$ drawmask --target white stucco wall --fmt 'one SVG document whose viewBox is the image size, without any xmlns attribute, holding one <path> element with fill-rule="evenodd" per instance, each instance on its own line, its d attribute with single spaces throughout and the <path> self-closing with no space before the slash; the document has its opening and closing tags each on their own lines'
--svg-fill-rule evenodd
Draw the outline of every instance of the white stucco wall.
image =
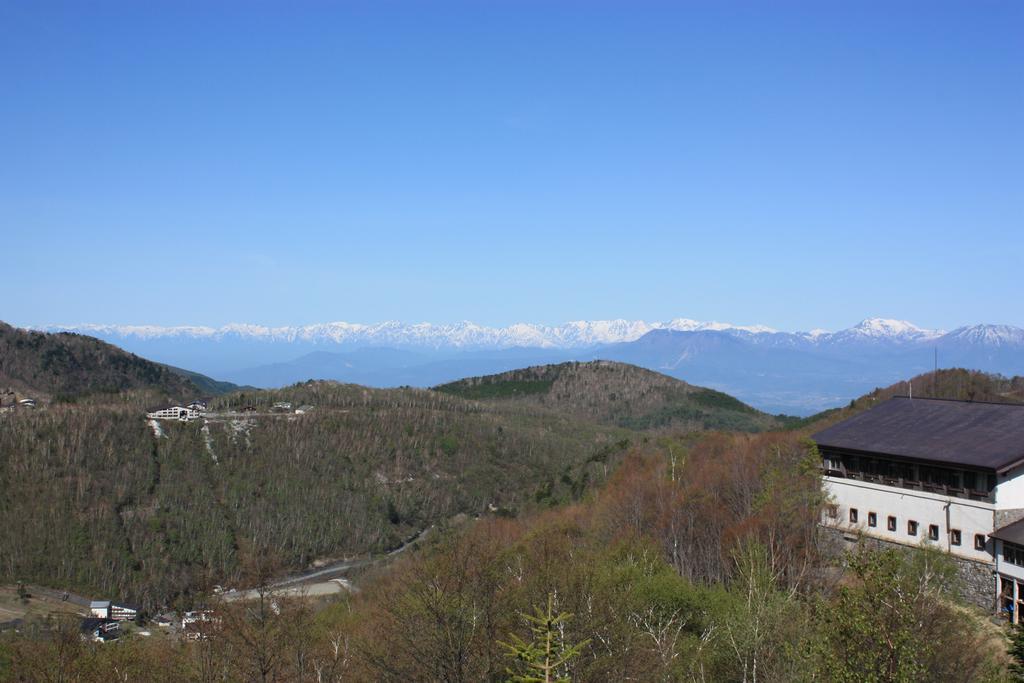
<svg viewBox="0 0 1024 683">
<path fill-rule="evenodd" d="M 1020 466 L 1002 474 L 997 475 L 996 495 L 995 499 L 997 509 L 1003 510 L 1007 509 L 1024 508 L 1024 472 L 1024 466 Z"/>
<path fill-rule="evenodd" d="M 860 533 L 891 542 L 914 546 L 925 544 L 932 545 L 960 557 L 982 562 L 994 563 L 992 541 L 988 541 L 985 551 L 974 550 L 974 534 L 988 535 L 994 531 L 996 505 L 989 503 L 956 498 L 850 479 L 824 476 L 824 484 L 833 504 L 838 505 L 838 516 L 834 519 L 823 517 L 823 523 L 841 530 Z M 961 546 L 950 545 L 949 528 L 961 530 Z M 939 526 L 939 541 L 928 540 L 928 527 L 933 524 Z M 916 520 L 919 526 L 917 536 L 907 534 L 907 520 Z M 849 508 L 858 509 L 858 521 L 855 525 L 849 522 Z M 891 515 L 897 518 L 896 531 L 888 531 L 887 518 Z M 868 512 L 877 513 L 877 526 L 873 528 L 868 526 Z"/>
</svg>

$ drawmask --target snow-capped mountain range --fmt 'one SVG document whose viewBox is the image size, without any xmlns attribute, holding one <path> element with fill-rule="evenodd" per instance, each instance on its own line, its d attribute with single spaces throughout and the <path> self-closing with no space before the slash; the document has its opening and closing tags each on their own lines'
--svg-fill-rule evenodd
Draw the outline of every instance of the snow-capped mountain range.
<svg viewBox="0 0 1024 683">
<path fill-rule="evenodd" d="M 483 326 L 467 321 L 449 324 L 386 322 L 371 324 L 334 322 L 297 326 L 270 327 L 257 325 L 232 323 L 221 327 L 191 326 L 113 325 L 82 324 L 78 325 L 49 325 L 38 328 L 47 331 L 65 330 L 104 336 L 147 340 L 170 337 L 217 340 L 228 338 L 281 342 L 302 342 L 351 346 L 392 346 L 406 348 L 498 349 L 516 347 L 551 348 L 580 348 L 604 344 L 632 341 L 653 330 L 664 329 L 679 331 L 732 330 L 754 334 L 776 332 L 770 328 L 762 326 L 739 326 L 716 322 L 702 322 L 681 318 L 665 322 L 630 321 L 626 320 L 576 321 L 554 326 L 520 323 L 504 327 Z"/>
<path fill-rule="evenodd" d="M 763 325 L 736 325 L 718 322 L 702 322 L 686 318 L 679 318 L 664 322 L 652 322 L 623 320 L 576 321 L 554 326 L 520 323 L 504 327 L 487 327 L 467 321 L 451 324 L 385 322 L 374 324 L 335 322 L 298 326 L 272 327 L 234 323 L 219 327 L 193 326 L 113 325 L 84 324 L 74 325 L 47 325 L 36 328 L 46 331 L 70 331 L 110 338 L 149 340 L 168 338 L 220 341 L 226 339 L 242 339 L 273 342 L 301 342 L 355 347 L 370 346 L 389 346 L 401 348 L 484 350 L 520 347 L 551 349 L 574 349 L 634 341 L 654 330 L 687 332 L 710 331 L 723 332 L 752 339 L 801 341 L 820 345 L 867 340 L 901 343 L 925 341 L 944 336 L 944 331 L 924 329 L 905 321 L 877 318 L 867 319 L 850 328 L 835 332 L 820 330 L 791 333 L 781 332 Z M 1000 339 L 1019 340 L 1024 332 L 1019 328 L 1007 326 L 976 326 L 984 328 L 984 332 L 973 332 L 974 336 L 982 335 L 988 344 Z M 961 328 L 955 332 L 966 334 L 977 328 Z"/>
<path fill-rule="evenodd" d="M 468 322 L 447 324 L 385 322 L 373 325 L 341 322 L 292 327 L 233 324 L 217 328 L 102 325 L 44 326 L 45 331 L 67 330 L 98 337 L 142 356 L 241 384 L 271 388 L 309 379 L 332 379 L 374 386 L 429 386 L 464 377 L 500 372 L 530 365 L 577 360 L 607 359 L 631 363 L 726 392 L 766 411 L 804 414 L 839 405 L 868 391 L 931 370 L 936 361 L 940 367 L 963 367 L 1010 375 L 1024 375 L 1024 329 L 1007 325 L 972 325 L 946 331 L 921 328 L 906 321 L 872 318 L 840 331 L 785 332 L 758 325 L 737 325 L 680 318 L 664 322 L 618 320 L 573 322 L 551 326 L 523 323 L 502 327 L 487 327 Z"/>
</svg>

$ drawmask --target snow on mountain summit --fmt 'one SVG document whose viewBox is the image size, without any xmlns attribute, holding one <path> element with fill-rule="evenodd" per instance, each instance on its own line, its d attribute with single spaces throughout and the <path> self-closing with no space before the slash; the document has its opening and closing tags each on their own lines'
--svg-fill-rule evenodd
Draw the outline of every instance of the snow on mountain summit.
<svg viewBox="0 0 1024 683">
<path fill-rule="evenodd" d="M 867 318 L 851 328 L 834 333 L 818 335 L 818 339 L 827 340 L 833 342 L 843 342 L 860 340 L 869 341 L 884 341 L 905 342 L 920 341 L 937 338 L 942 335 L 943 331 L 925 329 L 903 320 L 880 318 Z"/>
<path fill-rule="evenodd" d="M 1024 346 L 1024 329 L 1008 325 L 982 324 L 971 326 L 965 326 L 952 331 L 944 338 L 948 341 L 994 347 L 1009 346 Z"/>
<path fill-rule="evenodd" d="M 504 327 L 489 327 L 466 321 L 448 324 L 387 322 L 372 324 L 349 323 L 342 321 L 291 327 L 271 327 L 252 324 L 232 323 L 218 328 L 194 326 L 112 325 L 83 324 L 79 325 L 51 325 L 38 328 L 47 331 L 67 330 L 115 338 L 155 339 L 160 337 L 216 340 L 243 339 L 273 342 L 293 342 L 328 343 L 342 345 L 381 345 L 430 348 L 493 349 L 517 347 L 552 348 L 583 348 L 607 344 L 634 341 L 651 331 L 662 329 L 681 331 L 718 331 L 757 334 L 775 331 L 765 326 L 739 326 L 718 322 L 700 322 L 682 317 L 666 322 L 652 322 L 620 319 L 587 321 L 580 320 L 552 326 L 521 322 Z"/>
<path fill-rule="evenodd" d="M 908 344 L 933 341 L 940 338 L 968 343 L 984 343 L 991 346 L 1024 344 L 1024 329 L 1005 325 L 978 325 L 959 328 L 950 333 L 922 328 L 907 321 L 883 318 L 868 318 L 849 328 L 835 332 L 816 329 L 809 332 L 783 332 L 761 325 L 736 325 L 714 321 L 704 322 L 686 318 L 677 318 L 662 322 L 620 319 L 571 321 L 560 325 L 546 325 L 521 322 L 502 327 L 490 327 L 467 321 L 445 324 L 388 321 L 372 324 L 352 323 L 340 321 L 299 326 L 270 327 L 252 324 L 232 323 L 217 328 L 202 326 L 102 325 L 47 326 L 38 328 L 47 331 L 67 330 L 114 339 L 156 340 L 161 338 L 216 341 L 239 340 L 282 343 L 298 342 L 343 346 L 350 348 L 377 346 L 404 348 L 471 350 L 505 349 L 515 347 L 557 349 L 580 349 L 634 341 L 655 330 L 701 333 L 721 333 L 772 346 L 839 346 L 847 344 Z"/>
</svg>

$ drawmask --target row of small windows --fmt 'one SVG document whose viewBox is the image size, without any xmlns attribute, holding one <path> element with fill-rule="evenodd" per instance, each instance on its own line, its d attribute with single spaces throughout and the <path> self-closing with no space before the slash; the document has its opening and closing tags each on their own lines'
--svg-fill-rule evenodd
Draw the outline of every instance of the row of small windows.
<svg viewBox="0 0 1024 683">
<path fill-rule="evenodd" d="M 962 532 L 958 529 L 950 529 L 950 544 L 954 546 L 962 546 Z M 986 550 L 986 538 L 984 534 L 974 534 L 974 549 L 982 551 Z M 939 541 L 940 529 L 938 525 L 930 524 L 927 530 L 928 540 Z M 907 520 L 907 535 L 916 537 L 919 533 L 919 523 L 914 520 Z M 1024 566 L 1024 547 L 1022 547 L 1012 560 L 1006 557 L 1004 548 L 1004 557 L 1009 562 Z M 888 516 L 886 522 L 887 530 L 891 532 L 897 532 L 898 521 L 896 516 Z M 878 518 L 876 512 L 867 512 L 867 527 L 874 528 L 878 527 Z M 849 508 L 849 523 L 856 524 L 859 520 L 859 513 L 857 508 Z M 838 517 L 838 506 L 829 506 L 828 513 L 832 519 Z"/>
</svg>

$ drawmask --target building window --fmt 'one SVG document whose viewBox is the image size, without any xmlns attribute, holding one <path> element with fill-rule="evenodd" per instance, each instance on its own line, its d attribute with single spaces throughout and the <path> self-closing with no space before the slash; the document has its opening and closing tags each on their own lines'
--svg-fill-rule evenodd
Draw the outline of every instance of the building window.
<svg viewBox="0 0 1024 683">
<path fill-rule="evenodd" d="M 850 508 L 849 513 L 849 519 L 850 523 L 857 523 L 858 519 L 858 510 L 855 508 Z"/>
<path fill-rule="evenodd" d="M 974 541 L 974 546 L 976 550 L 982 551 L 986 550 L 986 538 L 984 534 L 975 534 Z"/>
<path fill-rule="evenodd" d="M 826 505 L 826 513 L 829 518 L 834 519 L 838 519 L 838 506 L 833 504 Z"/>
<path fill-rule="evenodd" d="M 877 514 L 874 512 L 868 512 L 868 527 L 877 527 Z"/>
<path fill-rule="evenodd" d="M 889 531 L 894 532 L 897 530 L 897 518 L 894 516 L 888 516 L 887 521 L 887 527 Z"/>
<path fill-rule="evenodd" d="M 962 541 L 962 535 L 960 530 L 956 529 L 950 529 L 950 544 L 956 546 L 960 546 Z"/>
<path fill-rule="evenodd" d="M 938 525 L 929 525 L 928 532 L 928 538 L 933 541 L 937 541 L 939 538 L 939 529 Z"/>
<path fill-rule="evenodd" d="M 918 533 L 918 522 L 913 520 L 909 520 L 907 526 L 907 531 L 908 535 L 912 536 L 916 536 Z"/>
<path fill-rule="evenodd" d="M 1007 562 L 1019 566 L 1024 566 L 1024 547 L 1004 541 L 1003 544 L 1003 559 Z"/>
</svg>

